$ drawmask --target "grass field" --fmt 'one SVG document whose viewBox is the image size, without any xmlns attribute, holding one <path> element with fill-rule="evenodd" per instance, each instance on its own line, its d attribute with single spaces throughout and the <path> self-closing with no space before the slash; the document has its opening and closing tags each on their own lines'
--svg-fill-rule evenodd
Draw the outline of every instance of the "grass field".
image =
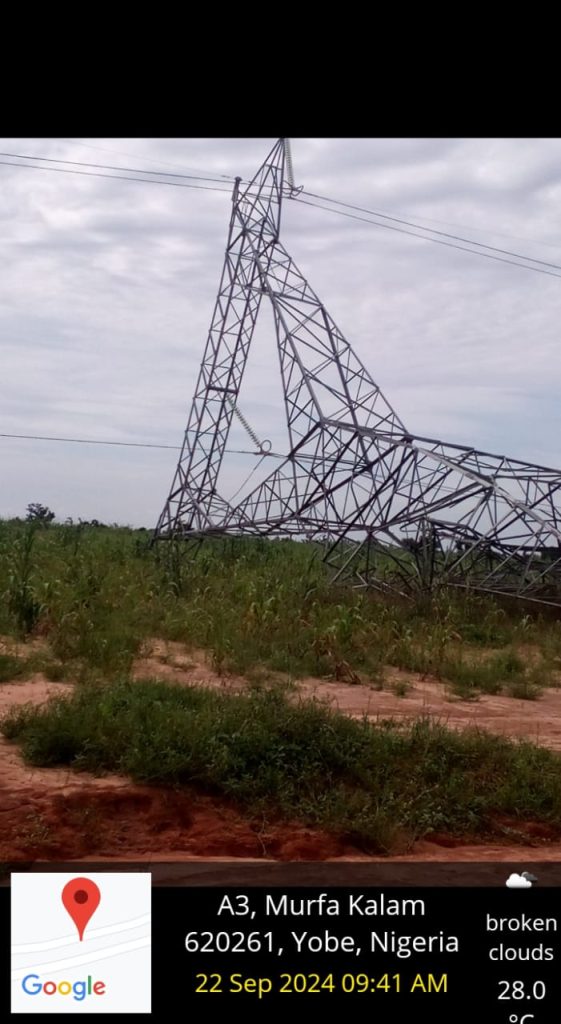
<svg viewBox="0 0 561 1024">
<path fill-rule="evenodd" d="M 414 602 L 381 599 L 373 594 L 329 585 L 315 546 L 295 542 L 240 538 L 207 542 L 194 559 L 186 546 L 161 543 L 150 549 L 147 531 L 81 526 L 40 525 L 0 520 L 0 634 L 13 636 L 40 635 L 47 639 L 60 672 L 64 666 L 105 675 L 126 674 L 146 637 L 155 636 L 209 650 L 216 670 L 245 672 L 258 666 L 295 676 L 350 678 L 349 668 L 373 680 L 382 679 L 385 665 L 425 672 L 450 681 L 460 693 L 512 691 L 518 696 L 534 697 L 540 687 L 553 684 L 561 667 L 561 623 L 550 610 L 535 611 L 511 602 L 510 609 L 479 595 L 443 595 Z M 519 648 L 533 647 L 532 660 L 520 658 Z"/>
<path fill-rule="evenodd" d="M 410 726 L 353 721 L 317 702 L 299 700 L 285 685 L 305 675 L 383 687 L 388 665 L 430 674 L 447 682 L 455 694 L 475 700 L 480 692 L 532 699 L 561 680 L 561 624 L 555 614 L 467 594 L 397 601 L 329 584 L 314 545 L 254 539 L 217 540 L 204 545 L 193 561 L 188 547 L 164 542 L 150 549 L 148 532 L 127 529 L 0 521 L 0 635 L 23 640 L 41 636 L 42 647 L 0 654 L 0 684 L 40 670 L 50 679 L 78 681 L 78 687 L 44 707 L 14 710 L 1 722 L 4 735 L 18 742 L 30 763 L 123 772 L 136 780 L 173 786 L 193 785 L 228 798 L 252 812 L 292 817 L 342 833 L 368 849 L 388 851 L 404 840 L 440 830 L 462 835 L 492 835 L 501 815 L 546 822 L 561 832 L 561 764 L 559 756 L 526 743 L 516 743 L 479 732 L 456 733 L 422 720 Z M 158 682 L 130 682 L 131 666 L 148 638 L 159 637 L 209 652 L 215 672 L 244 674 L 254 681 L 246 693 L 231 694 Z M 285 683 L 267 681 L 280 673 Z"/>
</svg>

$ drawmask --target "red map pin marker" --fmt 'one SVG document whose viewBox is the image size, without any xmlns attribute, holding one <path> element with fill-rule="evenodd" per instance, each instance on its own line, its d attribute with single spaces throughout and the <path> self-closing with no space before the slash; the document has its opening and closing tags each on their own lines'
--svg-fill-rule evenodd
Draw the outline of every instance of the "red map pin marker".
<svg viewBox="0 0 561 1024">
<path fill-rule="evenodd" d="M 94 882 L 86 878 L 81 877 L 70 880 L 63 888 L 61 896 L 65 908 L 74 922 L 78 930 L 80 941 L 82 941 L 85 928 L 96 910 L 100 902 L 100 890 Z"/>
</svg>

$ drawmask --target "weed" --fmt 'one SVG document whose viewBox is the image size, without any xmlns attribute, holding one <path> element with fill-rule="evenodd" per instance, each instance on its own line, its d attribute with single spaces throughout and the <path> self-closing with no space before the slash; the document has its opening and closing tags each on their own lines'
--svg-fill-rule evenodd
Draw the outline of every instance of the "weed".
<svg viewBox="0 0 561 1024">
<path fill-rule="evenodd" d="M 86 804 L 82 806 L 74 806 L 69 812 L 69 820 L 75 830 L 80 836 L 84 846 L 90 848 L 99 841 L 102 818 L 98 807 Z"/>
<path fill-rule="evenodd" d="M 34 810 L 26 815 L 25 822 L 16 833 L 16 837 L 19 842 L 24 848 L 31 849 L 48 847 L 53 841 L 55 837 L 51 826 L 47 823 L 39 812 Z"/>
<path fill-rule="evenodd" d="M 20 677 L 26 673 L 27 667 L 27 663 L 25 660 L 12 655 L 0 653 L 0 683 L 13 680 Z"/>
<path fill-rule="evenodd" d="M 561 830 L 561 777 L 559 756 L 529 743 L 517 743 L 473 729 L 459 734 L 425 718 L 409 725 L 352 720 L 316 701 L 297 701 L 278 687 L 234 694 L 148 681 L 133 683 L 125 680 L 104 686 L 88 685 L 38 708 L 15 708 L 1 721 L 3 735 L 18 742 L 27 761 L 37 765 L 65 764 L 93 772 L 118 771 L 140 782 L 172 786 L 190 785 L 228 797 L 253 815 L 292 817 L 354 837 L 365 849 L 387 851 L 398 841 L 435 831 L 494 834 L 493 816 L 499 813 L 547 822 Z"/>
<path fill-rule="evenodd" d="M 60 681 L 66 678 L 66 671 L 65 667 L 62 663 L 53 661 L 46 663 L 43 670 L 46 677 L 49 681 Z"/>
<path fill-rule="evenodd" d="M 480 692 L 491 694 L 498 694 L 506 687 L 524 684 L 526 675 L 526 666 L 514 650 L 507 650 L 486 658 L 467 662 L 462 659 L 447 659 L 442 666 L 442 672 L 444 676 L 452 685 L 453 692 L 467 699 Z"/>
<path fill-rule="evenodd" d="M 538 698 L 543 691 L 541 687 L 533 683 L 526 679 L 511 682 L 506 685 L 506 691 L 508 695 L 514 698 L 528 700 L 534 700 Z"/>
<path fill-rule="evenodd" d="M 7 572 L 7 580 L 8 584 L 5 594 L 8 609 L 14 620 L 19 636 L 25 636 L 32 632 L 38 621 L 41 611 L 41 605 L 36 598 L 32 580 L 34 568 L 32 561 L 32 554 L 37 527 L 31 522 L 14 541 L 8 561 Z"/>
<path fill-rule="evenodd" d="M 115 677 L 128 673 L 147 637 L 157 637 L 208 650 L 218 673 L 245 674 L 255 668 L 296 677 L 312 675 L 349 682 L 382 680 L 386 665 L 440 677 L 465 696 L 505 691 L 508 684 L 527 679 L 537 685 L 555 685 L 555 672 L 561 668 L 561 622 L 548 613 L 523 612 L 488 596 L 442 591 L 410 601 L 330 585 L 315 544 L 260 538 L 211 538 L 204 544 L 160 543 L 150 548 L 146 532 L 91 524 L 50 524 L 48 529 L 38 529 L 34 523 L 0 522 L 0 579 L 5 601 L 0 601 L 0 631 L 20 636 L 41 632 L 58 663 L 72 667 L 73 675 Z M 542 679 L 531 678 L 531 657 L 517 650 L 521 644 L 541 651 Z M 481 648 L 494 646 L 491 656 Z"/>
<path fill-rule="evenodd" d="M 411 688 L 411 684 L 404 680 L 399 680 L 393 683 L 391 688 L 394 694 L 399 697 L 405 697 L 409 692 Z"/>
</svg>

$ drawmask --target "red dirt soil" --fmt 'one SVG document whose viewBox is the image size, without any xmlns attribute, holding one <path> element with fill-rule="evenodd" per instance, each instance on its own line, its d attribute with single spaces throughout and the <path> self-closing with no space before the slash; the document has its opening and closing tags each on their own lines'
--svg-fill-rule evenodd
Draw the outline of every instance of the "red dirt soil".
<svg viewBox="0 0 561 1024">
<path fill-rule="evenodd" d="M 561 861 L 560 833 L 538 823 L 500 820 L 505 833 L 505 844 L 466 843 L 445 835 L 434 835 L 390 857 L 372 857 L 332 835 L 291 822 L 250 821 L 222 800 L 190 791 L 132 785 L 131 781 L 117 776 L 97 777 L 60 768 L 31 768 L 24 763 L 17 746 L 0 737 L 0 861 L 107 859 L 119 861 L 151 861 L 211 859 L 294 861 L 536 861 Z M 393 682 L 406 678 L 411 688 L 405 697 L 363 686 L 307 679 L 298 684 L 301 694 L 326 699 L 345 713 L 355 716 L 410 718 L 426 713 L 457 729 L 476 724 L 502 734 L 524 737 L 561 751 L 561 691 L 549 690 L 536 702 L 484 696 L 478 702 L 449 701 L 443 683 L 391 669 Z M 247 682 L 237 677 L 220 678 L 211 670 L 200 653 L 187 652 L 182 645 L 154 641 L 150 655 L 135 665 L 134 678 L 157 677 L 182 683 L 239 689 Z M 69 684 L 48 682 L 40 672 L 26 681 L 0 684 L 0 715 L 10 706 L 26 702 L 41 703 L 58 693 L 69 693 Z"/>
</svg>

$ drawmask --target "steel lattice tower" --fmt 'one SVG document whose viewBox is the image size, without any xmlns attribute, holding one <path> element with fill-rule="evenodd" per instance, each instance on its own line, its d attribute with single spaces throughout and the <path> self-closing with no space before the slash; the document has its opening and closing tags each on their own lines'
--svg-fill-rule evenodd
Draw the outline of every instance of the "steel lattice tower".
<svg viewBox="0 0 561 1024">
<path fill-rule="evenodd" d="M 224 268 L 182 450 L 171 491 L 157 526 L 155 538 L 202 538 L 207 535 L 292 535 L 326 542 L 325 560 L 335 579 L 351 575 L 357 585 L 407 593 L 414 587 L 428 588 L 443 584 L 561 604 L 561 472 L 416 435 L 407 430 L 279 240 L 282 200 L 293 191 L 289 148 L 281 138 L 245 189 L 236 178 Z M 234 413 L 248 426 L 236 406 L 256 321 L 263 297 L 272 304 L 290 448 L 276 469 L 234 506 L 217 492 L 217 482 Z"/>
</svg>

